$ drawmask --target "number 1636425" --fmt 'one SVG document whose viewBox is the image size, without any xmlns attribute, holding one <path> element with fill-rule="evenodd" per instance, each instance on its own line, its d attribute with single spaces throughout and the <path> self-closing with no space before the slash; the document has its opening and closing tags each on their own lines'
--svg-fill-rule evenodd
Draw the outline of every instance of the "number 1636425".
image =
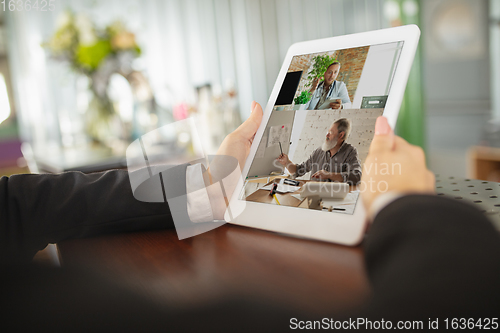
<svg viewBox="0 0 500 333">
<path fill-rule="evenodd" d="M 55 0 L 2 0 L 0 3 L 0 10 L 7 11 L 55 11 Z"/>
</svg>

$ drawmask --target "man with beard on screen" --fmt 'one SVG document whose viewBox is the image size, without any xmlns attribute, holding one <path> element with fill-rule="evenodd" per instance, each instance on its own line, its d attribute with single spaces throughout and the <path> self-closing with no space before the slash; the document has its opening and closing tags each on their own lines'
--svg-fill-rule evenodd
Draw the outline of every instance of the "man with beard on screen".
<svg viewBox="0 0 500 333">
<path fill-rule="evenodd" d="M 358 184 L 362 176 L 361 165 L 356 148 L 346 142 L 351 130 L 351 125 L 349 120 L 345 118 L 340 118 L 332 124 L 321 147 L 314 150 L 308 159 L 304 162 L 300 164 L 293 164 L 286 154 L 281 154 L 277 160 L 280 164 L 288 169 L 290 173 L 297 177 L 301 176 L 310 171 L 312 176 L 311 179 L 326 181 L 346 182 L 352 185 Z"/>
</svg>

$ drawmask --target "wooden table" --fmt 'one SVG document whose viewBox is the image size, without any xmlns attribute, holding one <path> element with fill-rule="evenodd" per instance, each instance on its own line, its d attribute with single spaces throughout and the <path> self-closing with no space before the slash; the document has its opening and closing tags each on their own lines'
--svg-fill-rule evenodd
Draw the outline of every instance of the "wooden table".
<svg viewBox="0 0 500 333">
<path fill-rule="evenodd" d="M 260 230 L 226 224 L 214 230 L 180 242 L 174 230 L 114 235 L 95 238 L 65 241 L 58 244 L 59 253 L 63 266 L 78 266 L 107 275 L 116 281 L 159 302 L 179 306 L 204 305 L 231 297 L 251 297 L 302 311 L 329 312 L 352 309 L 361 305 L 369 295 L 370 290 L 364 267 L 362 247 L 349 247 L 316 241 L 294 238 Z"/>
<path fill-rule="evenodd" d="M 474 146 L 469 148 L 468 153 L 468 177 L 473 179 L 477 179 L 498 182 L 500 181 L 500 148 L 496 147 L 478 146 Z"/>
</svg>

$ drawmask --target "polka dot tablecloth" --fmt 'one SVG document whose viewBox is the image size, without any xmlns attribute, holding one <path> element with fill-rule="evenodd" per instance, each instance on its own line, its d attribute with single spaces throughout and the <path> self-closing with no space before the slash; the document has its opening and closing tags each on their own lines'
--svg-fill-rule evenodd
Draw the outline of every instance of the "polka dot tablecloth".
<svg viewBox="0 0 500 333">
<path fill-rule="evenodd" d="M 500 231 L 500 183 L 479 180 L 458 178 L 456 177 L 448 177 L 440 175 L 436 175 L 436 191 L 437 195 L 450 197 L 456 200 L 469 203 L 475 206 L 489 218 L 497 229 Z"/>
</svg>

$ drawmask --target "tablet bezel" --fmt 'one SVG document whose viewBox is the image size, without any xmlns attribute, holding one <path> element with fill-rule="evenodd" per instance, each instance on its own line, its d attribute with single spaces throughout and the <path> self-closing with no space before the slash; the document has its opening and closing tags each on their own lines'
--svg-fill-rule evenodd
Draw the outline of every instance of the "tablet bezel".
<svg viewBox="0 0 500 333">
<path fill-rule="evenodd" d="M 296 43 L 289 48 L 275 84 L 265 109 L 261 125 L 256 134 L 240 180 L 231 198 L 228 211 L 226 209 L 225 220 L 229 223 L 283 233 L 295 236 L 309 238 L 348 245 L 356 245 L 360 243 L 363 237 L 367 220 L 363 204 L 360 197 L 352 215 L 336 213 L 329 213 L 321 211 L 251 202 L 238 199 L 244 185 L 244 180 L 247 175 L 268 122 L 276 99 L 293 57 L 300 55 L 397 42 L 404 42 L 383 115 L 388 118 L 389 124 L 394 128 L 403 98 L 406 85 L 418 44 L 420 30 L 415 24 L 399 27 Z"/>
</svg>

